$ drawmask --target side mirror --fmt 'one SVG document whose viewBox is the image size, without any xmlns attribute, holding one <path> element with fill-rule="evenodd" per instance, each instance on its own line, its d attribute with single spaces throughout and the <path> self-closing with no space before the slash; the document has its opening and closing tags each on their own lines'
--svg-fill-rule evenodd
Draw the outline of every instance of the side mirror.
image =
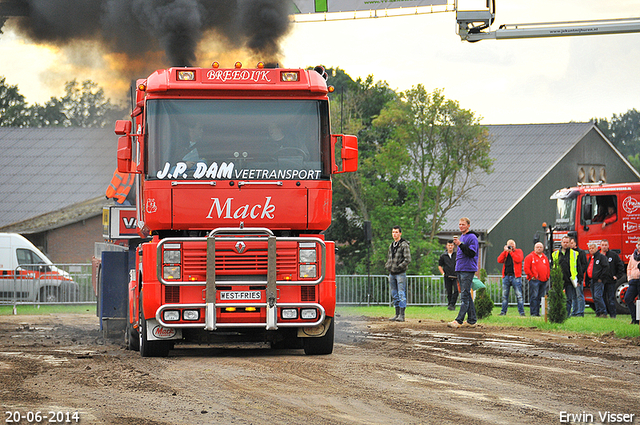
<svg viewBox="0 0 640 425">
<path fill-rule="evenodd" d="M 136 173 L 132 159 L 132 138 L 131 134 L 132 126 L 132 122 L 128 120 L 117 120 L 115 127 L 115 134 L 119 135 L 117 153 L 117 171 L 123 173 Z"/>
<path fill-rule="evenodd" d="M 332 170 L 333 174 L 337 174 L 347 172 L 353 172 L 357 171 L 358 165 L 358 156 L 357 137 L 350 135 L 332 135 L 331 138 L 332 142 L 333 162 Z"/>
<path fill-rule="evenodd" d="M 132 172 L 132 137 L 129 135 L 126 135 L 119 137 L 118 141 L 117 158 L 117 166 L 118 172 L 124 173 L 128 173 Z"/>
<path fill-rule="evenodd" d="M 129 135 L 131 132 L 132 126 L 132 122 L 128 120 L 118 120 L 116 121 L 115 130 L 115 134 L 121 136 L 125 135 Z"/>
</svg>

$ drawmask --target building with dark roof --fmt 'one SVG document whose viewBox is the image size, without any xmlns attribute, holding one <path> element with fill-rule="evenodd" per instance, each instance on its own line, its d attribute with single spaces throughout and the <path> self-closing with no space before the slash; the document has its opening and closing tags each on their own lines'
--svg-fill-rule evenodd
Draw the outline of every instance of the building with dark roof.
<svg viewBox="0 0 640 425">
<path fill-rule="evenodd" d="M 34 129 L 0 128 L 0 198 L 0 232 L 14 232 L 23 234 L 46 253 L 52 261 L 62 263 L 88 262 L 94 252 L 94 242 L 103 241 L 101 215 L 103 205 L 113 204 L 104 195 L 116 167 L 116 156 L 117 138 L 111 129 L 65 128 L 46 128 Z"/>
<path fill-rule="evenodd" d="M 640 181 L 640 175 L 591 122 L 585 123 L 511 125 L 487 125 L 492 139 L 490 156 L 494 159 L 494 173 L 478 175 L 478 184 L 461 204 L 448 212 L 441 238 L 446 239 L 459 232 L 457 226 L 459 217 L 470 217 L 472 229 L 479 233 L 482 245 L 480 265 L 492 273 L 500 272 L 496 259 L 507 239 L 514 239 L 526 254 L 532 250 L 534 233 L 542 230 L 542 221 L 552 223 L 555 216 L 555 203 L 548 198 L 555 190 L 584 182 L 604 180 L 608 183 Z M 15 232 L 23 234 L 44 251 L 56 263 L 88 262 L 94 252 L 94 242 L 103 242 L 101 214 L 102 206 L 114 204 L 103 196 L 116 167 L 117 138 L 111 129 L 57 128 L 33 129 L 0 128 L 0 208 L 0 232 Z"/>
<path fill-rule="evenodd" d="M 535 231 L 542 231 L 542 222 L 552 224 L 555 217 L 555 201 L 550 200 L 550 196 L 558 189 L 584 183 L 603 181 L 607 183 L 616 183 L 640 181 L 640 175 L 592 122 L 582 123 L 510 125 L 487 125 L 491 137 L 491 148 L 490 155 L 494 160 L 492 173 L 478 176 L 478 186 L 471 190 L 465 200 L 446 214 L 446 222 L 440 235 L 441 239 L 447 239 L 453 234 L 459 233 L 458 222 L 460 217 L 468 217 L 471 222 L 471 229 L 480 234 L 481 246 L 480 264 L 491 274 L 501 272 L 497 259 L 508 239 L 514 239 L 525 255 L 532 251 Z"/>
</svg>

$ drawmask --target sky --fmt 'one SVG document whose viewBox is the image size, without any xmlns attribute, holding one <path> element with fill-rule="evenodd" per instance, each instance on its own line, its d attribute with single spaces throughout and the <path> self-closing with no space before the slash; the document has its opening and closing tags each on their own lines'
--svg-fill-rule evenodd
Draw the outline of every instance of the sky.
<svg viewBox="0 0 640 425">
<path fill-rule="evenodd" d="M 640 106 L 640 34 L 628 34 L 512 40 L 485 40 L 475 43 L 462 42 L 456 32 L 455 12 L 405 16 L 296 23 L 281 44 L 283 67 L 307 67 L 319 64 L 342 69 L 353 78 L 372 76 L 375 81 L 386 81 L 393 90 L 404 91 L 420 83 L 428 90 L 443 89 L 445 97 L 458 101 L 461 107 L 473 111 L 483 124 L 553 123 L 608 118 Z M 105 87 L 108 96 L 116 98 L 128 88 L 128 82 L 113 84 L 104 60 L 90 45 L 61 48 L 38 46 L 6 29 L 0 36 L 0 76 L 5 76 L 8 84 L 16 85 L 29 103 L 41 103 L 53 96 L 63 96 L 63 81 L 90 79 Z M 496 0 L 495 29 L 501 24 L 567 21 L 640 17 L 640 0 L 603 1 L 599 0 Z M 78 49 L 76 55 L 83 55 L 84 67 L 69 66 L 70 49 Z M 221 65 L 231 67 L 233 63 L 226 54 Z M 209 66 L 210 60 L 204 60 L 197 66 Z"/>
</svg>

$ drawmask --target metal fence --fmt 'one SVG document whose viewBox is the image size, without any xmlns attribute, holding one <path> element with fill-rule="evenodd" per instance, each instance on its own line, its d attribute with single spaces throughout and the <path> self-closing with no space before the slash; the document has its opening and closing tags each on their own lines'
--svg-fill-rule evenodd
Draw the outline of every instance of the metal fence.
<svg viewBox="0 0 640 425">
<path fill-rule="evenodd" d="M 9 305 L 32 304 L 72 304 L 95 303 L 96 299 L 91 279 L 92 275 L 92 264 L 57 264 L 53 265 L 37 264 L 28 265 L 24 263 L 13 272 L 0 275 L 0 304 Z"/>
<path fill-rule="evenodd" d="M 39 304 L 73 304 L 96 303 L 96 298 L 91 280 L 92 264 L 57 264 L 52 266 L 40 265 L 23 265 L 11 275 L 0 276 L 0 305 Z M 337 289 L 337 305 L 390 305 L 391 300 L 387 275 L 338 275 L 336 279 Z M 446 292 L 442 276 L 433 275 L 429 276 L 408 276 L 407 301 L 409 305 L 437 306 L 447 305 Z M 489 295 L 496 305 L 500 305 L 502 297 L 502 278 L 498 275 L 489 275 L 485 283 Z M 529 298 L 528 283 L 523 277 L 523 293 L 525 305 L 528 305 Z M 515 292 L 511 290 L 508 304 L 516 305 Z"/>
<path fill-rule="evenodd" d="M 391 299 L 387 275 L 338 275 L 336 279 L 337 283 L 337 304 L 342 305 L 391 305 Z M 407 276 L 407 304 L 412 305 L 422 305 L 426 306 L 447 305 L 446 292 L 443 277 L 438 275 L 429 276 Z M 495 305 L 500 305 L 502 300 L 502 277 L 498 275 L 488 275 L 485 283 L 488 293 Z M 529 305 L 529 297 L 528 282 L 523 276 L 523 294 L 525 305 Z M 516 305 L 516 297 L 513 288 L 509 296 L 509 305 Z"/>
</svg>

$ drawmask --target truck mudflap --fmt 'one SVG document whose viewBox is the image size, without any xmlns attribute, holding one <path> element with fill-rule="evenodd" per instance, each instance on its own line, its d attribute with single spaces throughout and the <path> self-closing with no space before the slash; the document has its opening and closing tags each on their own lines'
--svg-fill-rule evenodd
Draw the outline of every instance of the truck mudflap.
<svg viewBox="0 0 640 425">
<path fill-rule="evenodd" d="M 178 328 L 164 324 L 157 320 L 149 319 L 145 321 L 147 327 L 146 331 L 147 340 L 151 341 L 155 341 L 178 340 L 182 339 L 182 330 Z"/>
<path fill-rule="evenodd" d="M 333 320 L 334 319 L 330 317 L 326 317 L 324 321 L 320 325 L 316 326 L 307 326 L 298 328 L 297 337 L 321 337 L 325 336 L 329 329 Z"/>
</svg>

